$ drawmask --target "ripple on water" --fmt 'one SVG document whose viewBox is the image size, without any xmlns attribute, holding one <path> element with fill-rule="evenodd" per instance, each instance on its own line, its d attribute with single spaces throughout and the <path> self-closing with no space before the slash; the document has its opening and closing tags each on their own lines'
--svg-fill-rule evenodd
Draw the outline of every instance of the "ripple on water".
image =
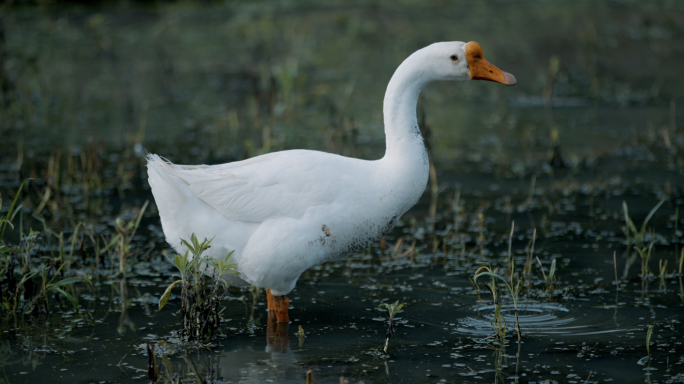
<svg viewBox="0 0 684 384">
<path fill-rule="evenodd" d="M 519 321 L 522 332 L 526 335 L 545 335 L 554 334 L 579 336 L 630 331 L 636 329 L 621 327 L 605 312 L 599 315 L 575 317 L 568 308 L 558 304 L 528 302 L 519 304 Z M 454 329 L 456 333 L 472 336 L 486 337 L 493 334 L 491 323 L 494 321 L 495 305 L 476 305 L 471 308 L 477 315 L 459 319 L 459 323 Z M 513 304 L 504 304 L 500 310 L 510 330 L 515 324 L 515 310 Z"/>
</svg>

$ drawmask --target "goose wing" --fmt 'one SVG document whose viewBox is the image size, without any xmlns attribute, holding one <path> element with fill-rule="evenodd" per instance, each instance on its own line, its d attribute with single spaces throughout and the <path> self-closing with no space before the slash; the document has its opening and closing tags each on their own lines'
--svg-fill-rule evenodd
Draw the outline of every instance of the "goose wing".
<svg viewBox="0 0 684 384">
<path fill-rule="evenodd" d="M 273 217 L 301 217 L 309 208 L 326 204 L 332 204 L 340 194 L 345 177 L 336 173 L 326 157 L 340 157 L 313 151 L 301 151 L 297 150 L 273 153 L 238 162 L 212 166 L 201 165 L 197 166 L 174 165 L 154 155 L 150 155 L 149 162 L 183 181 L 190 192 L 231 220 L 246 222 L 262 222 Z"/>
</svg>

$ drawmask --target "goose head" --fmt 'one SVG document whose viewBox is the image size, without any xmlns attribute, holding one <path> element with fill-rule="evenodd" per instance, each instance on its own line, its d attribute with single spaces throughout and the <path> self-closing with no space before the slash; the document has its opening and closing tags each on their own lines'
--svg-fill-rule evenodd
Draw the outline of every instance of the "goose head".
<svg viewBox="0 0 684 384">
<path fill-rule="evenodd" d="M 516 85 L 516 78 L 511 74 L 503 71 L 487 61 L 484 57 L 482 47 L 476 42 L 473 41 L 469 42 L 444 42 L 432 44 L 424 49 L 429 58 L 430 68 L 434 76 L 439 80 L 461 81 L 474 80 L 484 80 L 496 82 L 510 86 Z"/>
</svg>

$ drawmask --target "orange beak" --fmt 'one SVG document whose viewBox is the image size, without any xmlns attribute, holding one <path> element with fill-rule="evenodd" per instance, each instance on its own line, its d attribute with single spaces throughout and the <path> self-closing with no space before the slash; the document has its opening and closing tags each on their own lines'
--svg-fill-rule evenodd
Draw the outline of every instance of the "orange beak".
<svg viewBox="0 0 684 384">
<path fill-rule="evenodd" d="M 501 70 L 484 59 L 481 46 L 476 42 L 472 41 L 467 43 L 465 48 L 467 61 L 469 66 L 471 79 L 476 80 L 484 80 L 496 82 L 511 86 L 516 85 L 516 78 L 511 74 Z"/>
</svg>

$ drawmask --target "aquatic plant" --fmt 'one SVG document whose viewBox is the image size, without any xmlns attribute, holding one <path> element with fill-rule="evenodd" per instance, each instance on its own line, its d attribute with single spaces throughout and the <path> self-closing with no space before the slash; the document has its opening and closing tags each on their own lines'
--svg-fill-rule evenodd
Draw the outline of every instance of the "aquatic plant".
<svg viewBox="0 0 684 384">
<path fill-rule="evenodd" d="M 33 300 L 27 308 L 26 312 L 31 312 L 34 304 L 35 306 L 42 305 L 46 313 L 49 312 L 49 299 L 50 295 L 54 295 L 56 297 L 62 297 L 68 300 L 73 305 L 74 309 L 78 309 L 78 304 L 75 298 L 69 293 L 66 290 L 68 286 L 74 283 L 81 282 L 81 278 L 75 277 L 70 277 L 55 281 L 59 275 L 59 273 L 66 264 L 62 264 L 54 273 L 50 274 L 49 271 L 50 267 L 41 264 L 40 273 L 40 293 L 35 296 Z"/>
<path fill-rule="evenodd" d="M 182 322 L 180 336 L 190 341 L 210 342 L 220 323 L 220 315 L 223 310 L 220 306 L 220 302 L 228 294 L 228 287 L 223 278 L 226 274 L 238 274 L 234 264 L 228 263 L 234 252 L 229 253 L 222 261 L 211 257 L 203 257 L 202 255 L 210 246 L 212 240 L 204 239 L 201 243 L 193 233 L 190 237 L 190 241 L 182 240 L 183 244 L 188 248 L 184 255 L 166 256 L 169 261 L 178 269 L 180 275 L 173 275 L 181 278 L 169 285 L 159 300 L 158 312 L 167 304 L 174 288 L 181 285 L 181 307 L 180 311 Z"/>
<path fill-rule="evenodd" d="M 503 276 L 498 274 L 489 266 L 481 266 L 475 273 L 473 280 L 476 284 L 478 279 L 479 278 L 485 276 L 491 277 L 491 283 L 485 283 L 492 293 L 494 300 L 494 304 L 496 308 L 494 321 L 492 325 L 495 331 L 496 335 L 502 343 L 505 341 L 505 336 L 506 326 L 505 319 L 502 318 L 501 309 L 501 304 L 498 304 L 498 295 L 496 292 L 496 283 L 497 279 L 503 282 L 510 294 L 512 298 L 514 306 L 516 323 L 516 329 L 518 340 L 521 340 L 521 333 L 518 316 L 518 297 L 521 285 L 521 279 L 513 286 L 513 274 L 512 272 L 510 282 Z M 511 271 L 514 272 L 514 266 L 511 266 Z"/>
<path fill-rule="evenodd" d="M 553 294 L 555 284 L 555 280 L 554 278 L 556 270 L 556 258 L 552 259 L 550 267 L 548 277 L 546 274 L 540 259 L 536 257 L 545 282 L 546 290 L 548 294 Z"/>
<path fill-rule="evenodd" d="M 388 354 L 389 343 L 392 335 L 394 335 L 394 320 L 395 316 L 399 313 L 406 304 L 407 303 L 400 303 L 397 301 L 392 304 L 383 303 L 379 306 L 385 308 L 388 312 L 388 325 L 386 335 L 386 339 L 385 344 L 383 350 L 384 355 L 387 356 Z"/>
<path fill-rule="evenodd" d="M 660 259 L 659 262 L 659 271 L 660 285 L 660 289 L 664 291 L 666 288 L 665 278 L 667 277 L 667 270 L 668 260 L 666 260 Z"/>
<path fill-rule="evenodd" d="M 4 283 L 2 301 L 2 307 L 6 312 L 14 314 L 20 309 L 21 300 L 33 296 L 34 286 L 32 279 L 38 272 L 31 272 L 31 256 L 38 242 L 39 233 L 31 230 L 28 236 L 21 233 L 21 241 L 19 247 L 13 248 L 4 244 L 2 248 L 3 263 L 2 274 L 5 278 L 2 282 Z"/>
<path fill-rule="evenodd" d="M 496 279 L 503 281 L 513 300 L 515 313 L 516 325 L 516 330 L 519 342 L 521 339 L 521 332 L 519 324 L 518 311 L 518 297 L 522 282 L 520 279 L 514 285 L 515 267 L 515 261 L 512 255 L 512 240 L 515 227 L 514 220 L 511 225 L 511 230 L 508 239 L 508 250 L 509 272 L 510 280 L 494 272 L 490 266 L 481 266 L 475 273 L 472 282 L 476 284 L 478 277 L 487 276 L 491 277 L 491 284 L 484 283 L 492 292 L 495 308 L 496 306 L 494 321 L 492 325 L 498 338 L 502 343 L 505 341 L 506 325 L 505 320 L 501 314 L 501 304 L 498 304 L 498 297 L 496 285 Z M 530 257 L 531 253 L 528 253 L 528 258 Z M 525 269 L 522 270 L 524 275 Z"/>
<path fill-rule="evenodd" d="M 100 251 L 105 252 L 111 249 L 116 249 L 119 256 L 119 274 L 125 277 L 126 271 L 126 265 L 125 261 L 131 250 L 130 244 L 138 228 L 144 213 L 148 205 L 149 201 L 146 201 L 135 218 L 127 222 L 120 218 L 116 219 L 115 224 L 117 233 L 111 237 L 105 248 Z"/>
<path fill-rule="evenodd" d="M 532 267 L 535 247 L 537 230 L 534 227 L 532 238 L 528 244 L 525 250 L 526 254 L 526 260 L 525 265 L 523 269 L 522 276 L 523 278 L 528 277 L 531 271 Z M 509 237 L 509 248 L 508 252 L 509 254 L 509 260 L 511 256 L 511 249 L 513 230 L 512 230 Z"/>
<path fill-rule="evenodd" d="M 505 342 L 506 334 L 507 324 L 504 317 L 501 313 L 502 304 L 495 304 L 496 308 L 495 309 L 494 320 L 492 324 L 493 329 L 497 338 L 502 344 Z"/>
<path fill-rule="evenodd" d="M 647 233 L 646 229 L 649 221 L 660 207 L 667 199 L 663 198 L 653 207 L 642 223 L 641 227 L 637 228 L 630 216 L 629 217 L 628 206 L 624 200 L 622 204 L 625 224 L 623 231 L 626 237 L 626 242 L 628 245 L 633 242 L 637 246 L 643 247 L 644 245 Z"/>
<path fill-rule="evenodd" d="M 11 203 L 5 218 L 0 220 L 0 224 L 1 228 L 0 233 L 0 245 L 4 245 L 4 236 L 8 225 L 13 228 L 11 222 L 14 216 L 14 210 L 22 190 L 25 184 L 25 183 L 31 179 L 23 181 L 19 187 L 16 193 L 14 198 Z M 0 194 L 0 208 L 2 205 L 2 197 Z"/>
<path fill-rule="evenodd" d="M 300 349 L 303 345 L 304 340 L 306 336 L 306 335 L 301 325 L 299 325 L 298 330 L 299 331 L 294 334 L 298 337 L 299 345 Z"/>
<path fill-rule="evenodd" d="M 646 347 L 649 360 L 651 358 L 650 345 L 651 340 L 654 326 L 652 325 L 648 325 L 647 329 L 646 342 Z"/>
<path fill-rule="evenodd" d="M 0 306 L 6 313 L 15 314 L 21 312 L 26 314 L 38 312 L 49 313 L 49 301 L 52 296 L 61 304 L 61 299 L 66 299 L 74 308 L 78 308 L 78 304 L 73 295 L 67 292 L 69 286 L 83 279 L 74 277 L 64 277 L 63 271 L 68 267 L 69 263 L 62 233 L 56 236 L 60 239 L 58 255 L 50 258 L 46 264 L 43 258 L 36 258 L 39 247 L 41 233 L 30 228 L 28 234 L 19 231 L 20 242 L 16 247 L 5 243 L 4 236 L 8 226 L 15 229 L 11 222 L 20 209 L 15 210 L 17 203 L 27 179 L 19 187 L 5 217 L 0 220 L 0 277 L 0 289 L 2 293 Z M 72 251 L 78 231 L 80 225 L 75 228 L 72 238 Z M 49 236 L 55 233 L 48 231 L 43 220 L 46 239 L 49 243 Z M 0 207 L 3 200 L 0 196 Z"/>
<path fill-rule="evenodd" d="M 654 246 L 654 242 L 650 242 L 652 243 L 647 247 L 634 247 L 638 254 L 641 260 L 641 274 L 643 279 L 648 279 L 650 273 L 649 268 L 649 264 L 652 254 Z"/>
</svg>

